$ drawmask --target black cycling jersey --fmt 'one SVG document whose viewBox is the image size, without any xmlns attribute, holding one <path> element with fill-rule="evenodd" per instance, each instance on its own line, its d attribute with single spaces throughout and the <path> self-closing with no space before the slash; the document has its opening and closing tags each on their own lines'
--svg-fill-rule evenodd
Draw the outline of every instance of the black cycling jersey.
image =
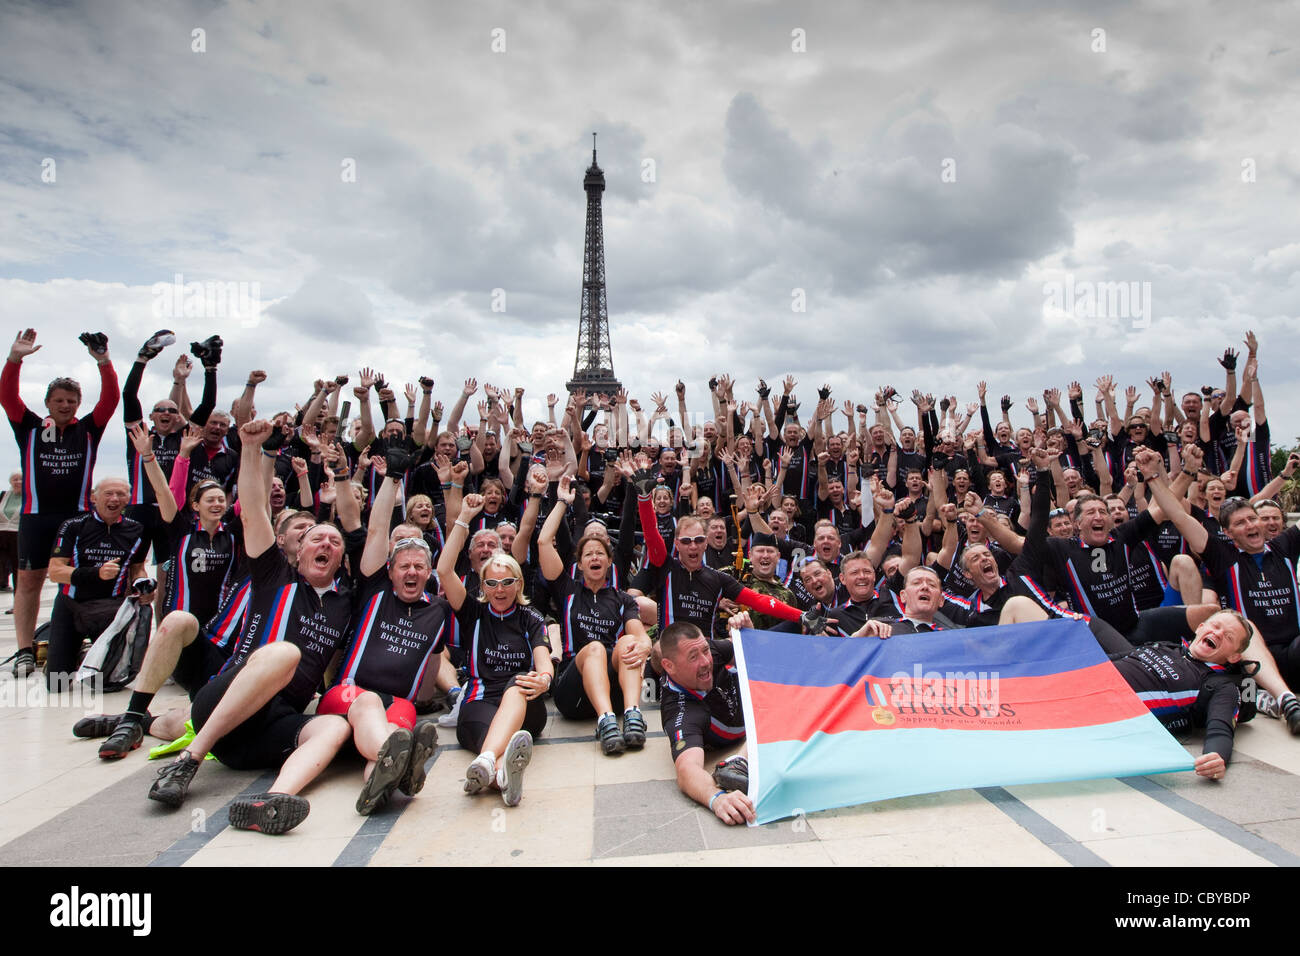
<svg viewBox="0 0 1300 956">
<path fill-rule="evenodd" d="M 425 592 L 414 602 L 403 601 L 395 595 L 386 570 L 382 569 L 364 580 L 355 627 L 334 684 L 354 685 L 368 691 L 413 700 L 429 666 L 437 667 L 438 655 L 446 643 L 451 630 L 452 614 L 446 599 Z"/>
<path fill-rule="evenodd" d="M 167 554 L 173 562 L 165 602 L 166 611 L 183 610 L 191 612 L 202 622 L 215 615 L 227 590 L 239 577 L 242 561 L 243 541 L 242 520 L 229 513 L 210 536 L 204 529 L 196 514 L 187 508 L 177 513 L 168 528 L 169 542 Z"/>
<path fill-rule="evenodd" d="M 625 632 L 626 623 L 640 618 L 636 600 L 626 592 L 605 585 L 594 593 L 581 581 L 562 573 L 555 581 L 549 582 L 549 588 L 555 604 L 560 628 L 563 659 L 571 658 L 587 644 L 596 641 L 612 649 Z"/>
<path fill-rule="evenodd" d="M 298 709 L 304 709 L 315 695 L 327 666 L 337 650 L 344 644 L 353 612 L 353 600 L 349 589 L 341 588 L 337 580 L 328 588 L 318 590 L 310 584 L 289 564 L 280 549 L 271 545 L 260 555 L 248 559 L 251 587 L 243 632 L 222 672 L 240 665 L 255 651 L 269 642 L 288 641 L 299 648 L 301 656 L 296 672 L 280 695 Z"/>
<path fill-rule="evenodd" d="M 1232 669 L 1196 660 L 1188 656 L 1186 643 L 1159 642 L 1140 645 L 1127 655 L 1112 658 L 1115 667 L 1152 713 L 1171 731 L 1187 729 L 1194 726 L 1206 728 L 1203 752 L 1217 752 L 1227 761 L 1231 755 L 1236 717 L 1240 700 L 1238 678 Z"/>
<path fill-rule="evenodd" d="M 1300 594 L 1297 587 L 1296 568 L 1300 550 L 1300 526 L 1293 526 L 1265 545 L 1261 553 L 1253 555 L 1212 537 L 1207 542 L 1203 560 L 1215 584 L 1215 590 L 1224 597 L 1227 606 L 1244 614 L 1260 631 L 1268 645 L 1288 644 L 1300 634 Z"/>
<path fill-rule="evenodd" d="M 662 723 L 674 761 L 691 748 L 720 748 L 730 746 L 746 736 L 732 643 L 728 640 L 708 640 L 713 659 L 713 687 L 705 694 L 682 687 L 666 676 L 663 681 L 661 700 Z"/>
<path fill-rule="evenodd" d="M 467 595 L 461 608 L 455 615 L 455 623 L 449 645 L 466 650 L 470 680 L 461 699 L 466 703 L 498 695 L 511 684 L 517 675 L 525 674 L 534 669 L 534 648 L 550 646 L 543 617 L 532 608 L 516 604 L 504 615 L 495 612 L 489 603 L 476 600 Z"/>
<path fill-rule="evenodd" d="M 73 569 L 94 569 L 111 561 L 119 563 L 119 571 L 112 580 L 104 580 L 95 575 L 93 580 L 84 575 L 75 575 L 73 583 L 60 585 L 60 594 L 75 600 L 86 600 L 124 596 L 130 584 L 128 577 L 131 564 L 143 563 L 148 547 L 140 522 L 124 517 L 108 526 L 96 512 L 92 511 L 64 521 L 61 525 L 50 557 L 67 559 Z"/>
</svg>

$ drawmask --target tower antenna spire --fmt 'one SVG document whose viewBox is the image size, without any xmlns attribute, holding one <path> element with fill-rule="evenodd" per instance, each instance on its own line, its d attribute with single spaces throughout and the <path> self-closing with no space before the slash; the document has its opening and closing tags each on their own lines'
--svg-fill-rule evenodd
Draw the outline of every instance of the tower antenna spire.
<svg viewBox="0 0 1300 956">
<path fill-rule="evenodd" d="M 596 133 L 593 132 L 592 164 L 586 171 L 583 184 L 587 199 L 582 288 L 580 303 L 579 332 L 573 377 L 566 385 L 570 393 L 580 389 L 593 396 L 604 395 L 612 398 L 622 387 L 613 370 L 605 282 L 605 263 L 603 240 L 602 194 L 605 188 L 604 173 L 596 163 Z"/>
</svg>

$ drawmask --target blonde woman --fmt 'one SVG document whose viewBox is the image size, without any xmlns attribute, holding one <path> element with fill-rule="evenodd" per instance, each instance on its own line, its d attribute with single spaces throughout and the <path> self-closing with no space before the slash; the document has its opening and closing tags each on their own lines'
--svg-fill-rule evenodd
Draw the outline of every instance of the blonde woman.
<svg viewBox="0 0 1300 956">
<path fill-rule="evenodd" d="M 554 675 L 544 618 L 526 603 L 522 570 L 514 558 L 502 552 L 493 553 L 482 565 L 478 600 L 471 598 L 455 572 L 455 562 L 466 542 L 469 526 L 483 509 L 483 495 L 467 495 L 438 564 L 438 574 L 446 597 L 457 617 L 457 627 L 451 644 L 465 648 L 471 679 L 462 693 L 456 738 L 463 747 L 479 754 L 466 770 L 465 791 L 474 795 L 492 787 L 501 790 L 506 806 L 515 806 L 521 801 L 523 773 L 531 759 L 534 738 L 542 733 L 548 716 L 541 696 L 551 687 Z"/>
</svg>

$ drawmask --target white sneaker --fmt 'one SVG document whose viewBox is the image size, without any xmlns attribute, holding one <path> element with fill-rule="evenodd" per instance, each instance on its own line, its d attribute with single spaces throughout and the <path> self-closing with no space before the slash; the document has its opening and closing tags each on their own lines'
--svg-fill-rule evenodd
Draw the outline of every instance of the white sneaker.
<svg viewBox="0 0 1300 956">
<path fill-rule="evenodd" d="M 453 699 L 452 707 L 450 711 L 441 715 L 437 719 L 437 726 L 445 728 L 455 728 L 457 725 L 462 701 L 464 696 L 463 692 L 463 688 L 458 687 L 448 692 L 448 697 Z"/>
<path fill-rule="evenodd" d="M 477 794 L 489 788 L 493 781 L 496 769 L 496 757 L 491 751 L 485 751 L 473 760 L 467 769 L 464 789 L 467 794 Z"/>
<path fill-rule="evenodd" d="M 497 775 L 497 783 L 502 792 L 505 806 L 516 807 L 522 799 L 522 789 L 523 773 L 531 760 L 533 745 L 531 734 L 521 729 L 513 735 L 506 749 L 501 768 Z"/>
</svg>

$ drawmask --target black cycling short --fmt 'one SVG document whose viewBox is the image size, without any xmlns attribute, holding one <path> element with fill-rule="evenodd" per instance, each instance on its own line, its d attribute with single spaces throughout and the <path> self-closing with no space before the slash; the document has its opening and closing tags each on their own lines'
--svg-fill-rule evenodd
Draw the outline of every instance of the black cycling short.
<svg viewBox="0 0 1300 956">
<path fill-rule="evenodd" d="M 566 718 L 575 720 L 590 719 L 598 716 L 586 692 L 581 670 L 575 663 L 576 658 L 572 658 L 563 664 L 552 690 L 552 695 L 558 711 Z M 624 706 L 622 690 L 618 680 L 618 669 L 613 660 L 613 651 L 605 646 L 611 704 L 615 713 L 621 712 Z"/>
<path fill-rule="evenodd" d="M 228 653 L 223 651 L 210 641 L 201 628 L 194 640 L 187 646 L 183 648 L 172 676 L 176 683 L 184 689 L 193 701 L 196 695 L 220 670 L 228 658 Z"/>
<path fill-rule="evenodd" d="M 1173 605 L 1147 609 L 1140 612 L 1137 622 L 1127 635 L 1128 640 L 1135 646 L 1148 643 L 1190 640 L 1195 636 L 1187 621 L 1187 607 L 1180 605 Z"/>
<path fill-rule="evenodd" d="M 157 565 L 171 558 L 169 526 L 162 518 L 159 507 L 153 503 L 128 506 L 125 510 L 126 516 L 140 523 L 143 528 L 143 538 L 150 543 L 153 564 Z M 143 560 L 148 560 L 147 553 Z"/>
<path fill-rule="evenodd" d="M 19 565 L 20 570 L 45 570 L 48 566 L 52 550 L 63 522 L 75 516 L 75 514 L 22 514 L 19 518 L 18 541 Z"/>
<path fill-rule="evenodd" d="M 97 639 L 115 617 L 124 598 L 99 598 L 79 601 L 57 593 L 53 606 L 47 634 L 48 640 L 45 673 L 48 687 L 56 692 L 66 686 L 59 683 L 77 673 L 84 639 Z"/>
<path fill-rule="evenodd" d="M 297 747 L 301 729 L 316 716 L 302 713 L 278 693 L 258 711 L 219 740 L 212 748 L 212 753 L 226 766 L 236 770 L 279 769 Z M 234 667 L 205 684 L 195 695 L 191 709 L 191 718 L 196 731 L 202 729 L 241 670 L 243 665 Z"/>
<path fill-rule="evenodd" d="M 457 739 L 460 745 L 474 753 L 480 753 L 492 722 L 498 710 L 505 687 L 493 688 L 488 687 L 486 698 L 462 704 L 457 725 Z M 541 737 L 547 722 L 547 711 L 542 697 L 528 701 L 522 728 L 530 733 L 535 740 Z"/>
</svg>

